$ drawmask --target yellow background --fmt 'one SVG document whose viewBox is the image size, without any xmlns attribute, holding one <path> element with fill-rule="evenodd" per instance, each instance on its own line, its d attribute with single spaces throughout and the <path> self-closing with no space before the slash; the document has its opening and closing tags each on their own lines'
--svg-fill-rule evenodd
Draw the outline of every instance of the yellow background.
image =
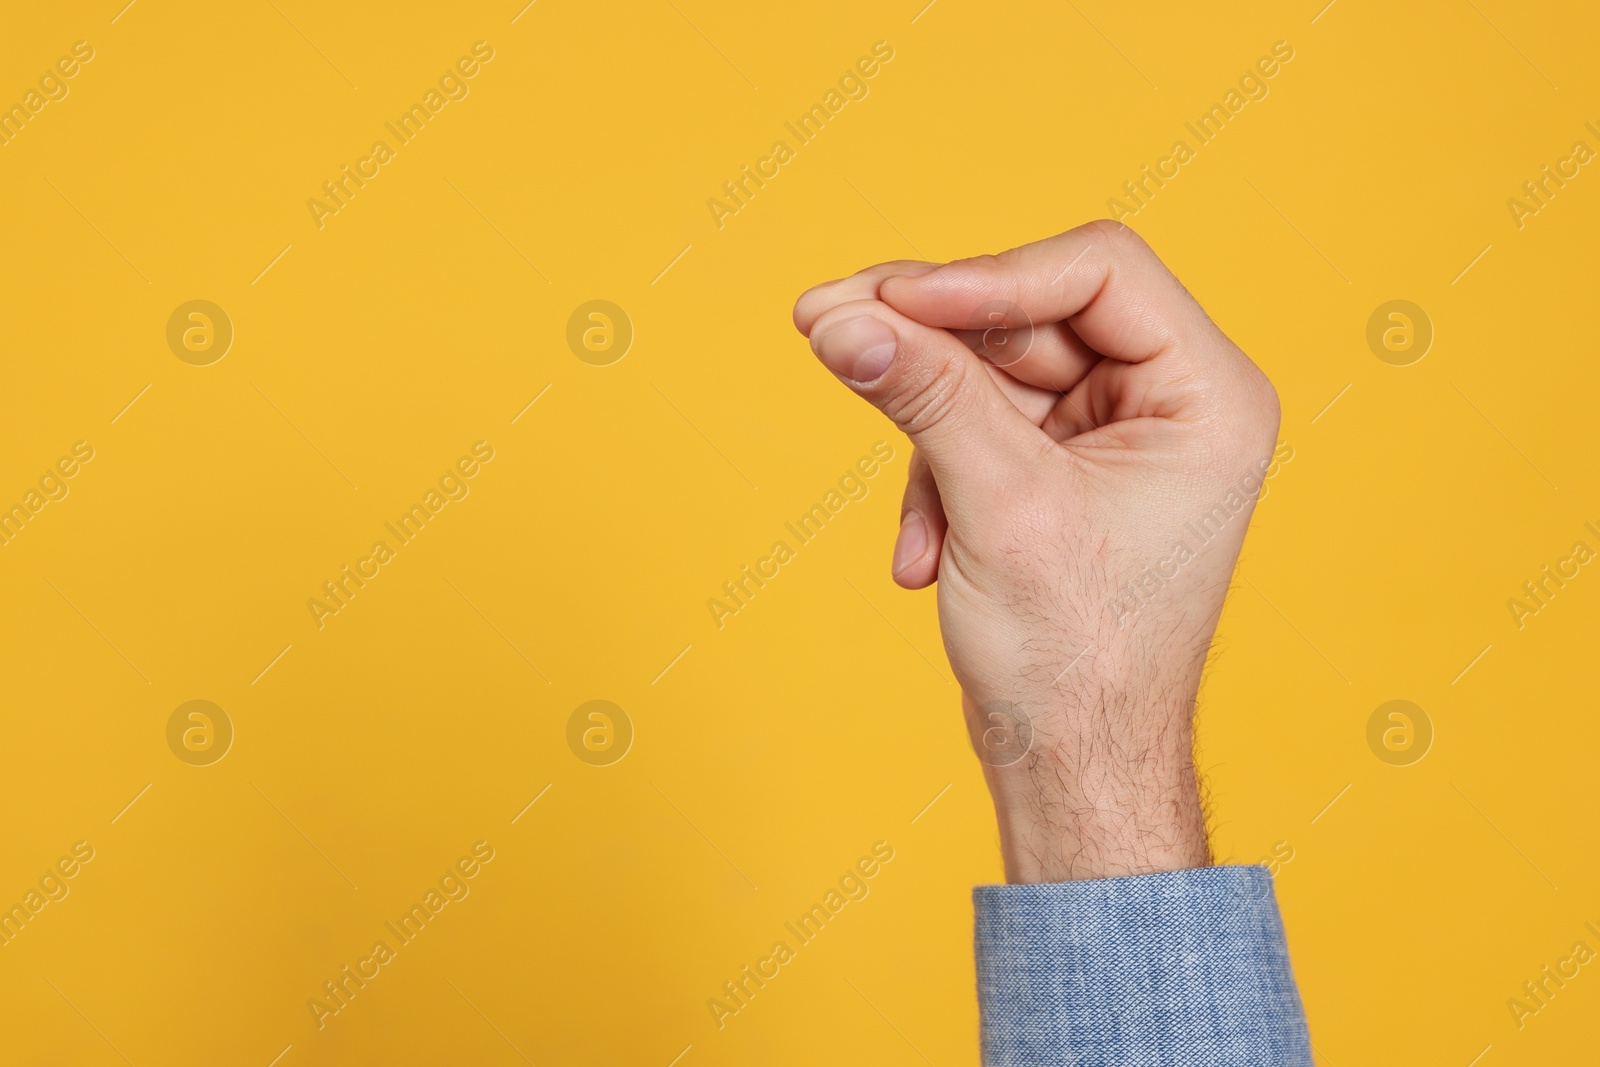
<svg viewBox="0 0 1600 1067">
<path fill-rule="evenodd" d="M 6 713 L 0 899 L 18 901 L 77 840 L 96 856 L 0 955 L 7 1064 L 633 1063 L 651 1065 L 976 1062 L 969 887 L 1000 878 L 991 814 L 939 643 L 931 593 L 899 592 L 887 571 L 908 447 L 819 368 L 788 320 L 800 289 L 883 259 L 994 251 L 1086 222 L 1282 39 L 1294 60 L 1131 221 L 1279 388 L 1293 453 L 1257 514 L 1201 705 L 1201 749 L 1219 858 L 1251 863 L 1292 848 L 1276 878 L 1320 1063 L 1552 1064 L 1590 1055 L 1600 984 L 1587 966 L 1519 1030 L 1506 1003 L 1600 925 L 1593 783 L 1600 576 L 1591 565 L 1520 630 L 1505 603 L 1600 522 L 1594 442 L 1593 271 L 1600 179 L 1586 168 L 1519 230 L 1505 202 L 1600 123 L 1592 7 L 1472 2 L 1194 5 L 670 2 L 228 5 L 114 0 L 9 11 L 0 45 L 0 103 L 19 99 L 79 39 L 96 55 L 0 154 L 8 254 L 1 258 L 0 499 L 17 502 L 76 440 L 96 455 L 0 554 Z M 880 839 L 896 850 L 870 889 L 720 1031 L 705 1004 Z M 478 840 L 497 850 L 470 888 L 319 1032 L 306 1004 Z M 882 437 L 897 454 L 828 528 L 719 631 L 705 604 Z M 496 458 L 322 630 L 305 604 L 480 439 Z M 495 58 L 321 230 L 305 205 L 480 39 Z M 720 230 L 705 204 L 881 40 L 895 58 Z M 586 766 L 566 747 L 567 716 L 591 698 L 624 707 L 637 735 L 620 763 Z M 1423 306 L 1437 334 L 1420 363 L 1390 367 L 1366 346 L 1367 316 L 1393 298 Z M 166 347 L 167 317 L 192 298 L 223 306 L 237 334 L 220 363 L 191 367 Z M 166 746 L 167 717 L 192 698 L 225 708 L 237 735 L 220 763 L 189 767 Z M 592 298 L 624 307 L 637 335 L 620 363 L 591 367 L 567 348 L 567 316 Z M 1422 706 L 1436 734 L 1420 763 L 1390 767 L 1367 748 L 1367 717 L 1391 698 Z"/>
</svg>

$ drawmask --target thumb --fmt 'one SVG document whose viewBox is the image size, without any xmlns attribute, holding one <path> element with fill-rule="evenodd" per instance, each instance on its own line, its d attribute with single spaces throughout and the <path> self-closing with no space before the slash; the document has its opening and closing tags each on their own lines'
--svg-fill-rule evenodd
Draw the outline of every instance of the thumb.
<svg viewBox="0 0 1600 1067">
<path fill-rule="evenodd" d="M 812 348 L 822 362 L 849 387 L 884 413 L 926 457 L 942 490 L 959 498 L 962 488 L 1008 484 L 1049 440 L 1006 397 L 974 351 L 948 332 L 913 321 L 877 299 L 843 302 L 820 316 L 809 331 Z"/>
</svg>

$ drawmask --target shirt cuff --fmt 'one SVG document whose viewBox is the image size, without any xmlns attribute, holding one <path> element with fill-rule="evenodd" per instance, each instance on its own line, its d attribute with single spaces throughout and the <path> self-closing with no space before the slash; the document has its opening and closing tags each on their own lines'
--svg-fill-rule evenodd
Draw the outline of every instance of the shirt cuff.
<svg viewBox="0 0 1600 1067">
<path fill-rule="evenodd" d="M 1261 866 L 1225 866 L 1110 879 L 1053 884 L 980 886 L 974 890 L 978 988 L 984 1061 L 990 1067 L 1083 1067 L 1151 1065 L 1166 1067 L 1309 1067 L 1312 1063 L 1303 1012 L 1293 977 L 1271 877 Z"/>
</svg>

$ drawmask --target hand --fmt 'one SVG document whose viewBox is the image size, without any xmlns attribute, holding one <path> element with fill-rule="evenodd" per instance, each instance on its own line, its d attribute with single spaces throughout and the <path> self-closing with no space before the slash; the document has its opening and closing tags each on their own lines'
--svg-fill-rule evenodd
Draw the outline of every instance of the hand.
<svg viewBox="0 0 1600 1067">
<path fill-rule="evenodd" d="M 908 434 L 915 447 L 892 566 L 897 583 L 912 590 L 936 582 L 941 632 L 998 814 L 1007 875 L 1011 882 L 1064 881 L 1203 866 L 1210 861 L 1192 756 L 1192 713 L 1200 676 L 1257 494 L 1272 461 L 1279 418 L 1277 395 L 1265 376 L 1218 328 L 1142 240 L 1121 223 L 1097 222 L 1008 252 L 945 264 L 890 262 L 809 290 L 797 302 L 794 321 L 825 365 Z"/>
</svg>

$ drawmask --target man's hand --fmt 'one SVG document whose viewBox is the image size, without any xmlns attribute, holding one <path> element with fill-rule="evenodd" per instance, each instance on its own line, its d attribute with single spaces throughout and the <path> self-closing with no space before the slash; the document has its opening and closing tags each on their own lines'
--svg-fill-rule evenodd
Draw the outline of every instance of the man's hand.
<svg viewBox="0 0 1600 1067">
<path fill-rule="evenodd" d="M 1124 225 L 1100 221 L 1008 252 L 945 264 L 887 263 L 809 290 L 797 302 L 794 320 L 826 367 L 893 421 L 916 445 L 892 565 L 898 584 L 914 590 L 938 581 L 938 610 L 946 651 L 962 690 L 966 718 L 996 803 L 1008 880 L 1040 883 L 1198 867 L 1210 862 L 1192 757 L 1192 713 L 1200 676 L 1256 497 L 1272 459 L 1280 413 L 1269 380 L 1213 323 L 1143 241 Z"/>
</svg>

